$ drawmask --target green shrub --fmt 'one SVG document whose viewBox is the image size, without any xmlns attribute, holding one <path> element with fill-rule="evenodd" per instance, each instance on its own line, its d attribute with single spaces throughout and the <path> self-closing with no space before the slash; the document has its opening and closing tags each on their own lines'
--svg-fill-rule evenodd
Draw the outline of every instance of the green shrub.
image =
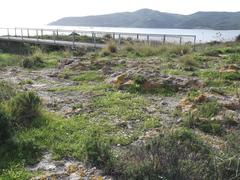
<svg viewBox="0 0 240 180">
<path fill-rule="evenodd" d="M 90 132 L 88 137 L 87 138 L 85 143 L 86 153 L 86 160 L 92 165 L 94 165 L 100 167 L 109 167 L 111 162 L 112 157 L 111 154 L 111 147 L 109 141 L 103 137 L 102 136 L 99 129 L 93 128 Z"/>
<path fill-rule="evenodd" d="M 210 49 L 208 50 L 205 52 L 204 51 L 204 55 L 209 56 L 216 57 L 220 56 L 218 55 L 223 53 L 222 50 L 218 49 Z"/>
<path fill-rule="evenodd" d="M 106 48 L 103 48 L 101 52 L 100 53 L 100 54 L 102 57 L 109 56 L 113 54 L 117 53 L 118 49 L 116 43 L 113 41 L 109 41 L 105 47 Z"/>
<path fill-rule="evenodd" d="M 101 56 L 104 57 L 112 55 L 111 54 L 107 49 L 103 49 L 101 52 Z"/>
<path fill-rule="evenodd" d="M 115 173 L 121 178 L 126 179 L 177 179 L 181 180 L 188 179 L 212 179 L 214 175 L 212 171 L 213 164 L 211 164 L 211 153 L 210 148 L 199 139 L 191 130 L 181 128 L 173 132 L 165 130 L 162 131 L 159 136 L 149 141 L 145 145 L 139 146 L 131 146 L 129 150 L 118 160 L 118 164 L 114 166 Z"/>
<path fill-rule="evenodd" d="M 185 55 L 181 57 L 180 58 L 179 60 L 183 66 L 185 70 L 194 70 L 195 67 L 198 67 L 198 64 L 195 59 L 194 56 L 190 55 Z"/>
<path fill-rule="evenodd" d="M 215 135 L 222 135 L 223 133 L 223 129 L 220 123 L 220 122 L 213 121 L 207 120 L 209 121 L 204 121 L 200 123 L 202 124 L 199 124 L 199 129 L 206 133 L 212 134 Z"/>
<path fill-rule="evenodd" d="M 190 46 L 184 45 L 169 45 L 168 49 L 167 49 L 169 54 L 172 55 L 182 56 L 187 54 L 191 52 L 191 50 Z"/>
<path fill-rule="evenodd" d="M 203 132 L 215 135 L 222 135 L 224 132 L 223 126 L 220 121 L 218 121 L 211 118 L 215 116 L 216 116 L 220 110 L 220 108 L 219 104 L 215 101 L 209 101 L 197 106 L 197 111 L 195 112 L 190 112 L 185 114 L 184 117 L 184 123 L 185 127 L 192 128 L 198 128 Z"/>
<path fill-rule="evenodd" d="M 111 41 L 111 42 L 108 43 L 106 49 L 107 47 L 107 50 L 111 53 L 116 53 L 117 51 L 117 47 L 116 43 Z"/>
<path fill-rule="evenodd" d="M 13 96 L 16 94 L 16 90 L 14 89 L 13 85 L 10 84 L 4 81 L 0 81 L 0 102 L 2 102 L 8 100 Z"/>
<path fill-rule="evenodd" d="M 7 115 L 3 109 L 1 105 L 0 108 L 0 145 L 4 144 L 11 136 L 11 132 L 10 128 L 9 119 L 7 116 Z"/>
<path fill-rule="evenodd" d="M 238 72 L 226 72 L 228 73 L 223 73 L 222 75 L 225 80 L 238 81 L 240 80 L 240 73 Z"/>
<path fill-rule="evenodd" d="M 41 101 L 40 99 L 35 93 L 31 92 L 25 92 L 23 93 L 19 93 L 14 97 L 11 99 L 8 105 L 9 112 L 10 114 L 11 120 L 14 126 L 19 127 L 19 126 L 26 127 L 31 125 L 33 120 L 39 116 L 40 115 L 40 111 Z"/>
<path fill-rule="evenodd" d="M 197 106 L 197 115 L 198 117 L 209 118 L 213 117 L 218 114 L 219 110 L 220 112 L 220 107 L 218 103 L 216 102 L 218 101 L 209 101 Z"/>
<path fill-rule="evenodd" d="M 29 57 L 25 57 L 27 58 L 23 59 L 22 64 L 23 67 L 26 68 L 40 68 L 44 67 L 44 62 L 42 58 L 38 56 L 33 56 Z"/>
<path fill-rule="evenodd" d="M 31 174 L 22 167 L 18 166 L 15 166 L 10 169 L 3 170 L 1 174 L 0 172 L 0 179 L 3 180 L 26 180 L 31 178 Z"/>
</svg>

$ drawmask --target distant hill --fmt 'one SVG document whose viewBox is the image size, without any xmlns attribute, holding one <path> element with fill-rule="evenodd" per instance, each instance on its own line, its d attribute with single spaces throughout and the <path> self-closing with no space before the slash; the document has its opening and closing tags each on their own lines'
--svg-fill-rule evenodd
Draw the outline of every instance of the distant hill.
<svg viewBox="0 0 240 180">
<path fill-rule="evenodd" d="M 87 26 L 110 27 L 125 27 L 148 28 L 173 28 L 196 29 L 207 29 L 230 30 L 235 30 L 240 29 L 240 12 L 199 12 L 189 15 L 185 15 L 166 13 L 161 12 L 148 9 L 143 9 L 133 12 L 126 12 L 95 16 L 75 17 L 65 17 L 49 24 L 49 25 L 64 26 Z"/>
</svg>

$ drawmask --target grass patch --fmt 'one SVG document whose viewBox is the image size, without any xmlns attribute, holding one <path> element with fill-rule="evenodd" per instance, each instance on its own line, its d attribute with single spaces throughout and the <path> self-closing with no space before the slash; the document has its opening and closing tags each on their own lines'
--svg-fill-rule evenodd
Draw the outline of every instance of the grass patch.
<svg viewBox="0 0 240 180">
<path fill-rule="evenodd" d="M 18 66 L 19 65 L 21 61 L 20 58 L 21 60 L 20 56 L 14 55 L 12 54 L 0 53 L 0 67 L 14 66 Z"/>
<path fill-rule="evenodd" d="M 73 76 L 72 79 L 74 81 L 103 81 L 104 79 L 104 78 L 99 72 L 93 71 L 87 71 L 85 72 L 81 72 L 80 75 Z"/>
</svg>

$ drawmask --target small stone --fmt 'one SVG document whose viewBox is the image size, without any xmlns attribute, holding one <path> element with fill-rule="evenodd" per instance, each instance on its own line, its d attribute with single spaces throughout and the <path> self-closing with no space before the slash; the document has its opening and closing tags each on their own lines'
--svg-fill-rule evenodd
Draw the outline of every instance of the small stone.
<svg viewBox="0 0 240 180">
<path fill-rule="evenodd" d="M 177 121 L 177 123 L 181 123 L 182 122 L 182 118 L 178 118 Z"/>
<path fill-rule="evenodd" d="M 76 173 L 74 172 L 78 171 L 78 165 L 76 164 L 69 164 L 71 165 L 67 165 L 66 170 L 67 173 L 69 174 Z"/>
<path fill-rule="evenodd" d="M 69 180 L 80 180 L 81 179 L 81 175 L 80 177 L 77 173 L 72 173 L 71 175 L 70 173 Z"/>
<path fill-rule="evenodd" d="M 162 100 L 161 105 L 165 106 L 169 104 L 168 103 L 164 101 L 163 102 Z"/>
</svg>

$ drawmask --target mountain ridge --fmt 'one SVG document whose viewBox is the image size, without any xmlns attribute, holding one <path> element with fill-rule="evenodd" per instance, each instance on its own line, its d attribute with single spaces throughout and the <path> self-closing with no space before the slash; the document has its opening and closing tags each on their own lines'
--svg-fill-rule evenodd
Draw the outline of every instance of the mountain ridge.
<svg viewBox="0 0 240 180">
<path fill-rule="evenodd" d="M 64 26 L 88 26 L 111 27 L 120 27 L 143 28 L 171 28 L 194 29 L 206 29 L 229 30 L 236 30 L 240 29 L 240 12 L 228 12 L 206 11 L 208 12 L 200 11 L 189 15 L 185 15 L 163 12 L 144 8 L 133 12 L 121 12 L 109 14 L 99 15 L 95 15 L 79 17 L 65 17 L 58 20 L 49 24 L 49 25 Z"/>
</svg>

